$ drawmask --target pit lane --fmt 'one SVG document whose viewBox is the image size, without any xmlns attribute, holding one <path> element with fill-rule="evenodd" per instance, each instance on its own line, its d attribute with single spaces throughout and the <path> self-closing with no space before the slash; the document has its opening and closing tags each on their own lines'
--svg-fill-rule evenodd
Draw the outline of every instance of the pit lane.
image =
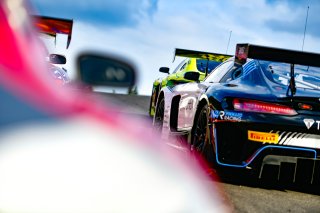
<svg viewBox="0 0 320 213">
<path fill-rule="evenodd" d="M 273 212 L 320 212 L 320 189 L 312 186 L 306 185 L 289 184 L 285 186 L 267 179 L 263 181 L 259 181 L 253 178 L 249 178 L 241 179 L 239 176 L 234 178 L 226 178 L 220 181 L 204 180 L 208 188 L 212 188 L 216 184 L 221 186 L 225 194 L 225 201 L 231 208 L 233 212 L 264 212 L 268 213 Z M 138 118 L 144 119 L 151 123 L 151 119 L 148 117 L 149 97 L 145 96 L 114 94 L 101 94 L 104 99 L 108 102 L 111 101 L 117 105 L 119 104 L 124 107 L 123 112 Z"/>
</svg>

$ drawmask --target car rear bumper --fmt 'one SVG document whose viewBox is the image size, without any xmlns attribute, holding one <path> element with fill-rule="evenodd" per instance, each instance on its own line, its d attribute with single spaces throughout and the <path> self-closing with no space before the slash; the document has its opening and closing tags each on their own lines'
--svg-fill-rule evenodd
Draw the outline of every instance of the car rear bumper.
<svg viewBox="0 0 320 213">
<path fill-rule="evenodd" d="M 259 170 L 259 178 L 264 178 L 268 177 L 281 182 L 291 184 L 289 183 L 309 184 L 320 185 L 320 159 L 297 157 L 293 157 L 273 155 L 268 155 L 263 158 L 263 160 Z"/>
<path fill-rule="evenodd" d="M 297 174 L 306 169 L 309 170 L 303 172 L 310 174 L 310 182 L 316 180 L 320 182 L 320 132 L 317 125 L 317 118 L 300 115 L 290 117 L 252 113 L 245 113 L 232 111 L 224 112 L 213 111 L 210 116 L 212 123 L 211 127 L 212 133 L 212 143 L 214 144 L 216 155 L 216 161 L 218 165 L 222 166 L 238 168 L 252 168 L 258 170 L 260 177 L 271 168 L 275 168 L 278 178 L 282 177 L 284 171 L 293 171 L 294 181 Z M 306 161 L 308 166 L 302 166 Z M 314 120 L 313 125 L 309 122 Z M 308 118 L 307 122 L 303 121 Z"/>
</svg>

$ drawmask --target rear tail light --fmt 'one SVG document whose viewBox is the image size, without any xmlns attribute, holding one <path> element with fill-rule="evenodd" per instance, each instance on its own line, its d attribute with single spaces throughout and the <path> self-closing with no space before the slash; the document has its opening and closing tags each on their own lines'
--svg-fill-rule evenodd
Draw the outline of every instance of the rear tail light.
<svg viewBox="0 0 320 213">
<path fill-rule="evenodd" d="M 300 109 L 307 110 L 312 110 L 313 109 L 311 105 L 300 103 L 299 102 L 298 106 Z"/>
<path fill-rule="evenodd" d="M 287 106 L 276 104 L 268 103 L 259 101 L 240 99 L 234 99 L 233 104 L 235 110 L 251 112 L 266 113 L 284 115 L 296 115 L 297 113 L 295 110 Z"/>
</svg>

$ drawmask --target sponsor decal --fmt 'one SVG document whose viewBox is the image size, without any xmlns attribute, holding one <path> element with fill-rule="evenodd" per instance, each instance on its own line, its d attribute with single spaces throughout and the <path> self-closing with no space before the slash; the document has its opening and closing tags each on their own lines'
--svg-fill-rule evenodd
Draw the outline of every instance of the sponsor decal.
<svg viewBox="0 0 320 213">
<path fill-rule="evenodd" d="M 211 113 L 211 118 L 215 119 L 219 118 L 220 111 L 216 110 L 212 110 Z"/>
<path fill-rule="evenodd" d="M 243 114 L 238 112 L 228 112 L 215 110 L 211 112 L 211 117 L 214 119 L 224 120 L 231 121 L 236 121 L 240 122 L 242 120 Z"/>
<path fill-rule="evenodd" d="M 190 99 L 187 104 L 186 109 L 187 110 L 192 110 L 193 108 L 193 101 L 194 100 Z"/>
<path fill-rule="evenodd" d="M 277 144 L 279 140 L 279 135 L 276 133 L 270 133 L 262 132 L 252 131 L 248 130 L 248 139 L 252 141 L 264 143 L 268 143 Z"/>
<path fill-rule="evenodd" d="M 313 119 L 305 119 L 303 120 L 308 130 L 309 129 L 312 127 L 314 123 L 317 123 L 317 128 L 319 131 L 320 125 L 320 121 L 316 121 Z"/>
</svg>

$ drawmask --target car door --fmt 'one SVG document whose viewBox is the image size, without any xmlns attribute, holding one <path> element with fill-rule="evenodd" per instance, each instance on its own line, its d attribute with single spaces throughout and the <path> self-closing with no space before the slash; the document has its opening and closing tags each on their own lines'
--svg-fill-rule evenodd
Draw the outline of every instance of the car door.
<svg viewBox="0 0 320 213">
<path fill-rule="evenodd" d="M 222 78 L 231 70 L 234 64 L 234 60 L 228 60 L 220 65 L 214 70 L 208 76 L 203 82 L 199 83 L 189 83 L 182 85 L 177 88 L 177 91 L 181 96 L 178 109 L 178 114 L 177 131 L 190 131 L 193 125 L 194 119 L 195 114 L 199 103 L 205 97 L 205 92 L 209 86 L 213 83 L 219 83 Z"/>
</svg>

